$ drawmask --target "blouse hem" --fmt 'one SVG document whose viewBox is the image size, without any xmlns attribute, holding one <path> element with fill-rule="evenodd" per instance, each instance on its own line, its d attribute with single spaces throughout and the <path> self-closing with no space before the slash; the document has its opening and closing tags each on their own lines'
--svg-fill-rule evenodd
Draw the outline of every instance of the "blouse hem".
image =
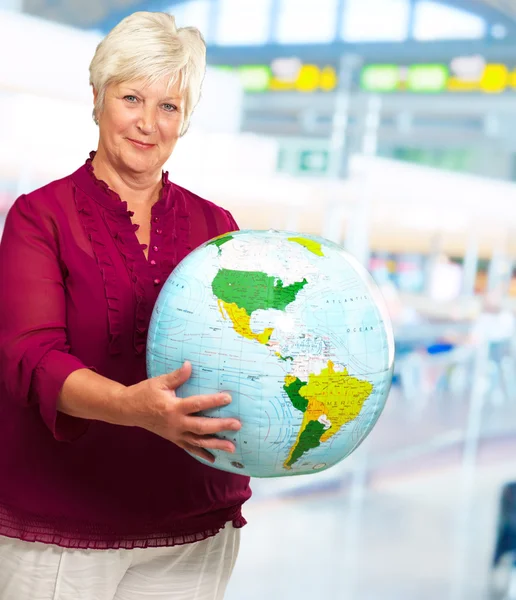
<svg viewBox="0 0 516 600">
<path fill-rule="evenodd" d="M 218 534 L 230 522 L 234 528 L 243 528 L 247 523 L 241 512 L 240 507 L 218 512 L 215 522 L 214 517 L 199 519 L 199 530 L 191 531 L 168 532 L 163 531 L 133 534 L 118 534 L 114 532 L 102 532 L 93 528 L 89 531 L 82 531 L 71 529 L 67 530 L 53 526 L 34 517 L 26 518 L 21 518 L 14 514 L 7 508 L 0 506 L 0 537 L 12 538 L 27 542 L 36 542 L 71 549 L 94 550 L 150 548 L 178 546 L 202 541 Z"/>
</svg>

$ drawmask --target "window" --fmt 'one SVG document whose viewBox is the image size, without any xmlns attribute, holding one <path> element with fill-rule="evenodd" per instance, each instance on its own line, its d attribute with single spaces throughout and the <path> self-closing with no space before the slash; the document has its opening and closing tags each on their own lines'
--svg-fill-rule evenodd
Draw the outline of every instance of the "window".
<svg viewBox="0 0 516 600">
<path fill-rule="evenodd" d="M 268 41 L 272 0 L 253 0 L 252 2 L 240 0 L 219 0 L 216 36 L 216 43 L 220 45 L 251 45 L 264 44 Z"/>
<path fill-rule="evenodd" d="M 402 41 L 407 40 L 410 14 L 409 0 L 346 0 L 346 8 L 342 17 L 342 28 L 344 40 L 350 42 Z"/>
<path fill-rule="evenodd" d="M 211 0 L 191 0 L 189 1 L 173 5 L 168 9 L 167 13 L 174 15 L 178 27 L 192 26 L 198 28 L 203 36 L 208 41 L 209 28 L 210 22 L 210 12 L 212 5 Z"/>
<path fill-rule="evenodd" d="M 287 44 L 300 43 L 327 43 L 333 41 L 336 37 L 336 29 L 338 0 L 280 0 L 276 36 L 278 42 Z"/>
<path fill-rule="evenodd" d="M 435 2 L 425 0 L 418 3 L 415 14 L 414 35 L 415 39 L 426 41 L 432 40 L 455 39 L 472 39 L 483 38 L 486 34 L 486 23 L 481 17 L 460 9 Z"/>
</svg>

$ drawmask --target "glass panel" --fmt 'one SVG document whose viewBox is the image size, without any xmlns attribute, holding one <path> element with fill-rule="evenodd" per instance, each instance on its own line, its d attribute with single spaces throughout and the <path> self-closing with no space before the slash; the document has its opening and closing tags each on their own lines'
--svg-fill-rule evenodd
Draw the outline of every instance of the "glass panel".
<svg viewBox="0 0 516 600">
<path fill-rule="evenodd" d="M 278 42 L 287 44 L 296 43 L 325 43 L 333 41 L 336 37 L 337 10 L 338 0 L 281 0 L 278 17 L 276 38 Z"/>
<path fill-rule="evenodd" d="M 268 40 L 272 0 L 255 0 L 248 2 L 241 0 L 219 0 L 219 8 L 216 37 L 216 43 L 220 45 L 248 45 L 265 44 Z"/>
<path fill-rule="evenodd" d="M 211 0 L 190 0 L 190 1 L 172 5 L 167 12 L 175 16 L 177 26 L 180 27 L 190 26 L 197 27 L 201 32 L 206 41 L 208 35 L 210 19 L 210 12 L 212 5 Z"/>
<path fill-rule="evenodd" d="M 419 40 L 460 39 L 474 39 L 483 38 L 486 34 L 486 23 L 481 17 L 465 11 L 449 6 L 435 2 L 425 0 L 418 3 L 416 8 L 414 34 L 414 37 Z"/>
<path fill-rule="evenodd" d="M 342 17 L 343 21 L 343 37 L 346 42 L 392 41 L 403 41 L 407 39 L 410 13 L 409 0 L 347 0 L 346 9 Z"/>
</svg>

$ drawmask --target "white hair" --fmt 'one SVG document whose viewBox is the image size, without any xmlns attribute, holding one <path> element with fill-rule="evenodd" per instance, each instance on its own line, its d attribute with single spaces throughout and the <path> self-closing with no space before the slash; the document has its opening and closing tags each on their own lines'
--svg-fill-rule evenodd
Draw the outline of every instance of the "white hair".
<svg viewBox="0 0 516 600">
<path fill-rule="evenodd" d="M 90 65 L 90 83 L 97 92 L 97 96 L 93 113 L 94 119 L 103 108 L 106 88 L 110 83 L 120 83 L 142 78 L 151 83 L 166 77 L 170 78 L 169 86 L 179 81 L 185 101 L 183 129 L 181 135 L 185 133 L 188 127 L 191 115 L 199 100 L 206 67 L 206 47 L 203 37 L 196 27 L 176 28 L 175 17 L 165 12 L 142 12 L 132 13 L 115 26 L 99 44 Z"/>
</svg>

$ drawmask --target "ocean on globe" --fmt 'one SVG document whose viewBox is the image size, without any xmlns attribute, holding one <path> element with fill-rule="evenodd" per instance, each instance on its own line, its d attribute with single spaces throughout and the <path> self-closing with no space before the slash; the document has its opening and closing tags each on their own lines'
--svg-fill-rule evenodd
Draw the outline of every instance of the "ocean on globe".
<svg viewBox="0 0 516 600">
<path fill-rule="evenodd" d="M 381 295 L 372 278 L 362 266 L 339 246 L 322 238 L 280 231 L 243 230 L 215 238 L 193 251 L 177 266 L 164 285 L 154 309 L 149 329 L 147 359 L 148 376 L 153 377 L 178 369 L 186 359 L 192 363 L 192 376 L 177 392 L 180 397 L 228 391 L 232 397 L 231 405 L 207 412 L 210 417 L 235 417 L 243 424 L 239 433 L 229 432 L 219 435 L 236 443 L 235 454 L 215 450 L 215 467 L 229 472 L 258 477 L 274 477 L 317 473 L 335 465 L 355 450 L 373 428 L 385 405 L 392 379 L 394 344 L 391 324 Z"/>
</svg>

